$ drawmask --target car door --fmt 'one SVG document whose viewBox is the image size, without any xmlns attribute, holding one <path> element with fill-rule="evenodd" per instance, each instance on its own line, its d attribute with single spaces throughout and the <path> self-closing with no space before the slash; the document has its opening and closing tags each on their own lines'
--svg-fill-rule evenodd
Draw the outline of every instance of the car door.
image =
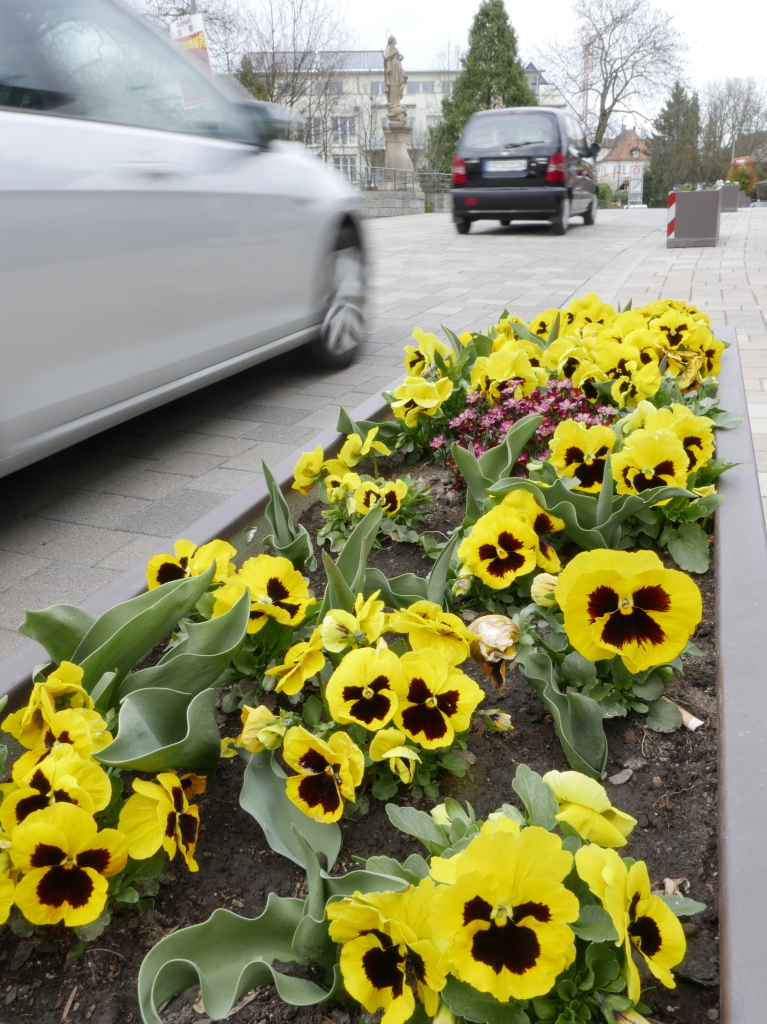
<svg viewBox="0 0 767 1024">
<path fill-rule="evenodd" d="M 4 369 L 0 406 L 7 455 L 60 426 L 284 336 L 306 325 L 312 316 L 309 275 L 301 239 L 305 221 L 301 190 L 283 155 L 252 144 L 254 130 L 246 117 L 149 28 L 107 0 L 6 0 L 0 20 L 0 156 L 0 303 L 3 309 Z"/>
<path fill-rule="evenodd" d="M 586 158 L 586 146 L 582 131 L 573 116 L 567 115 L 565 121 L 567 131 L 568 177 L 571 183 L 572 195 L 572 212 L 582 212 L 587 209 L 591 201 L 592 193 L 590 186 L 590 177 L 591 169 Z"/>
</svg>

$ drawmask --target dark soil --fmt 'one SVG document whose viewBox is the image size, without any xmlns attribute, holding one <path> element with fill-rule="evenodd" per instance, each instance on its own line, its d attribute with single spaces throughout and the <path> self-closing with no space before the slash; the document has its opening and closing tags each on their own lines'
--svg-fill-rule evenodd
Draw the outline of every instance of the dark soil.
<svg viewBox="0 0 767 1024">
<path fill-rule="evenodd" d="M 124 912 L 74 964 L 66 960 L 77 941 L 61 927 L 36 929 L 31 939 L 20 939 L 7 928 L 0 931 L 0 1022 L 124 1024 L 141 1021 L 135 994 L 138 969 L 147 950 L 170 931 L 204 920 L 220 905 L 249 917 L 262 913 L 270 890 L 284 896 L 304 896 L 304 875 L 295 865 L 270 850 L 257 823 L 237 805 L 243 767 L 237 759 L 223 762 L 200 802 L 203 821 L 198 849 L 199 874 L 190 876 L 179 857 L 169 867 L 174 879 L 161 887 L 154 908 L 140 918 L 132 911 Z M 656 1019 L 667 1024 L 709 1024 L 718 1008 L 718 957 L 715 640 L 715 598 L 713 570 L 696 579 L 704 595 L 704 618 L 694 639 L 706 657 L 686 660 L 685 675 L 669 687 L 668 695 L 705 722 L 703 729 L 663 735 L 645 730 L 641 715 L 606 722 L 610 753 L 605 784 L 615 805 L 632 814 L 639 822 L 624 853 L 647 862 L 653 886 L 660 887 L 666 877 L 678 880 L 689 896 L 707 905 L 706 911 L 684 923 L 689 947 L 674 990 L 649 989 L 645 997 Z M 469 661 L 462 667 L 488 691 L 487 704 L 512 714 L 514 731 L 491 735 L 482 723 L 475 724 L 469 746 L 473 766 L 463 780 L 448 776 L 442 783 L 443 793 L 470 802 L 481 817 L 507 802 L 518 803 L 510 785 L 517 765 L 523 762 L 539 772 L 568 768 L 552 725 L 534 692 L 515 669 L 508 672 L 506 693 L 498 696 L 476 666 Z M 412 852 L 424 852 L 420 844 L 392 828 L 381 805 L 375 802 L 365 818 L 342 821 L 344 840 L 336 872 L 352 868 L 352 856 L 388 855 L 403 859 Z M 282 1003 L 268 986 L 249 994 L 250 1001 L 228 1019 L 239 1024 L 297 1021 L 301 1024 L 355 1024 L 358 1011 L 350 1007 L 294 1008 Z M 463 519 L 463 503 L 440 468 L 424 464 L 401 468 L 431 484 L 433 503 L 425 530 L 448 533 Z M 410 571 L 425 575 L 433 563 L 414 545 L 392 544 L 372 554 L 370 561 L 389 577 Z M 201 1024 L 209 1018 L 194 1009 L 195 989 L 174 998 L 162 1015 L 167 1024 Z M 301 522 L 313 533 L 321 524 L 319 502 L 305 513 Z M 238 715 L 218 716 L 224 736 L 238 733 Z M 633 773 L 629 781 L 617 787 L 608 779 L 628 766 Z M 320 593 L 324 580 L 320 571 L 313 581 Z"/>
</svg>

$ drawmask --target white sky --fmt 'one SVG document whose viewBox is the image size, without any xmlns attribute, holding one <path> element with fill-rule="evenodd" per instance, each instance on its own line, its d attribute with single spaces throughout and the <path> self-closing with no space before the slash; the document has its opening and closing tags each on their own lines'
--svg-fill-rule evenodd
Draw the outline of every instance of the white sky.
<svg viewBox="0 0 767 1024">
<path fill-rule="evenodd" d="M 762 0 L 743 6 L 707 0 L 656 0 L 656 6 L 674 15 L 677 34 L 690 46 L 680 66 L 680 77 L 696 89 L 711 78 L 767 76 L 767 4 Z M 468 31 L 479 0 L 346 0 L 348 22 L 361 49 L 383 48 L 388 34 L 393 33 L 405 58 L 405 71 L 434 68 L 437 54 L 449 41 L 453 49 L 457 43 L 463 52 L 467 45 Z M 572 37 L 573 22 L 569 0 L 537 0 L 520 3 L 506 0 L 506 7 L 518 37 L 522 59 L 530 58 L 539 44 L 552 38 L 567 43 Z"/>
</svg>

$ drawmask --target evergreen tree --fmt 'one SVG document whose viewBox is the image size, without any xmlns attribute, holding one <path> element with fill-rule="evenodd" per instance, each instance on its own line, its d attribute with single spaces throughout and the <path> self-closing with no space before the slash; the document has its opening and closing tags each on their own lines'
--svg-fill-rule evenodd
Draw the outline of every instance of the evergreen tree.
<svg viewBox="0 0 767 1024">
<path fill-rule="evenodd" d="M 452 95 L 441 102 L 444 120 L 431 131 L 428 156 L 429 165 L 436 170 L 449 171 L 453 155 L 462 131 L 470 116 L 476 112 L 497 106 L 510 107 L 536 104 L 536 98 L 527 83 L 522 66 L 517 55 L 517 36 L 509 21 L 503 0 L 482 0 L 469 33 L 469 50 L 461 60 L 463 70 L 454 83 Z"/>
<path fill-rule="evenodd" d="M 666 206 L 668 192 L 674 184 L 699 181 L 701 167 L 699 143 L 701 131 L 701 123 L 699 101 L 696 93 L 688 93 L 681 83 L 676 81 L 663 108 L 653 123 L 654 133 L 648 143 L 651 159 L 650 169 L 645 178 L 645 201 L 651 206 Z"/>
<path fill-rule="evenodd" d="M 268 91 L 264 83 L 264 78 L 255 69 L 249 55 L 244 55 L 239 68 L 235 73 L 235 77 L 256 99 L 263 100 L 269 100 Z"/>
</svg>

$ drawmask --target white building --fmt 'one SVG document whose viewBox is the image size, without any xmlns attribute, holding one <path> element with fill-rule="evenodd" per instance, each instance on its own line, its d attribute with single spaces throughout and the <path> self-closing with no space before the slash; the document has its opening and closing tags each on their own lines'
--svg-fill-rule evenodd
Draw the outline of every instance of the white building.
<svg viewBox="0 0 767 1024">
<path fill-rule="evenodd" d="M 632 176 L 643 178 L 644 173 L 650 166 L 650 157 L 645 140 L 639 136 L 635 128 L 623 130 L 614 140 L 604 140 L 603 147 L 597 158 L 596 166 L 599 184 L 607 183 L 613 191 L 627 191 Z M 638 172 L 635 168 L 642 168 Z"/>
<path fill-rule="evenodd" d="M 385 143 L 382 129 L 387 126 L 387 106 L 384 84 L 384 56 L 382 50 L 367 51 L 344 51 L 319 55 L 314 63 L 320 70 L 314 75 L 307 75 L 303 95 L 295 101 L 296 109 L 306 117 L 305 142 L 313 149 L 353 180 L 363 166 L 383 166 Z M 419 70 L 405 67 L 408 83 L 401 103 L 408 115 L 407 125 L 412 128 L 410 154 L 414 166 L 418 166 L 428 143 L 429 133 L 442 119 L 442 101 L 450 95 L 460 70 Z M 531 61 L 525 69 L 527 80 L 541 105 L 572 109 L 558 88 L 547 81 Z M 264 55 L 250 54 L 255 68 L 264 66 Z M 296 64 L 296 57 L 280 55 L 291 64 Z"/>
</svg>

